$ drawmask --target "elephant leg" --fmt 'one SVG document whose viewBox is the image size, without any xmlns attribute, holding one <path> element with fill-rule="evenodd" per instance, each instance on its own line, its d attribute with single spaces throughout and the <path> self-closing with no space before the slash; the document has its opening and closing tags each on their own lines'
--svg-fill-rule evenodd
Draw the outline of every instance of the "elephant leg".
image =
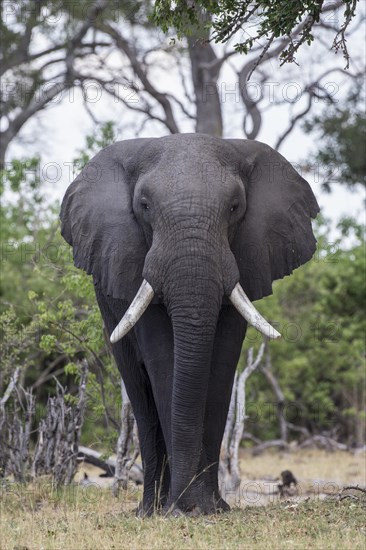
<svg viewBox="0 0 366 550">
<path fill-rule="evenodd" d="M 121 373 L 131 402 L 138 428 L 141 455 L 144 474 L 143 499 L 138 508 L 137 512 L 140 517 L 148 516 L 162 508 L 168 497 L 170 481 L 170 476 L 165 442 L 159 418 L 153 395 L 151 384 L 144 364 L 127 363 L 124 356 L 119 362 L 119 353 L 116 349 L 115 356 L 118 365 L 123 362 Z"/>
<path fill-rule="evenodd" d="M 144 480 L 143 499 L 138 509 L 138 515 L 149 515 L 163 506 L 167 498 L 170 480 L 169 469 L 167 465 L 167 453 L 164 439 L 153 395 L 151 384 L 135 338 L 132 332 L 114 345 L 112 349 L 118 368 L 123 379 L 131 402 L 138 428 L 141 454 L 144 472 Z M 128 303 L 106 297 L 96 290 L 97 299 L 108 333 L 110 334 L 127 309 Z"/>
<path fill-rule="evenodd" d="M 207 464 L 206 468 L 210 479 L 209 486 L 216 510 L 224 511 L 229 510 L 229 506 L 220 495 L 218 484 L 218 473 L 221 444 L 225 428 L 229 408 L 234 377 L 247 327 L 247 323 L 232 306 L 223 306 L 221 310 L 216 333 L 206 405 L 203 444 Z"/>
<path fill-rule="evenodd" d="M 143 358 L 152 386 L 155 401 L 164 435 L 169 457 L 169 462 L 171 465 L 172 449 L 171 423 L 172 415 L 172 402 L 174 367 L 174 340 L 172 324 L 164 306 L 150 306 L 136 325 L 135 330 Z M 186 492 L 192 502 L 200 503 L 200 512 L 207 513 L 212 512 L 212 493 L 207 488 L 211 486 L 210 475 L 207 468 L 207 461 L 203 448 L 196 478 L 193 479 Z M 165 510 L 170 511 L 174 508 L 174 514 L 177 510 L 173 502 L 168 502 Z M 198 509 L 193 509 L 190 513 L 197 513 Z"/>
<path fill-rule="evenodd" d="M 135 333 L 139 344 L 139 348 L 147 371 L 152 388 L 153 395 L 163 433 L 169 459 L 169 463 L 172 455 L 171 429 L 172 394 L 174 367 L 174 340 L 171 322 L 164 306 L 160 305 L 152 305 L 146 311 L 135 327 Z"/>
</svg>

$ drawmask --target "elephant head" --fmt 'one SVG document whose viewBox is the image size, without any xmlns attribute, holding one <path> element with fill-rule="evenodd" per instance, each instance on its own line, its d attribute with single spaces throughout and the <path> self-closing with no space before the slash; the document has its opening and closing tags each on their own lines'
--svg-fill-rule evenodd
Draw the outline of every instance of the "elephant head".
<svg viewBox="0 0 366 550">
<path fill-rule="evenodd" d="M 116 143 L 101 151 L 83 170 L 69 188 L 63 201 L 61 213 L 63 237 L 73 246 L 75 265 L 93 276 L 95 285 L 107 296 L 124 301 L 131 305 L 110 337 L 114 344 L 128 332 L 150 304 L 163 304 L 170 319 L 174 338 L 174 378 L 172 390 L 171 416 L 172 493 L 177 497 L 197 470 L 201 450 L 206 398 L 214 339 L 221 307 L 231 302 L 247 320 L 268 336 L 275 337 L 279 334 L 260 315 L 250 302 L 272 293 L 272 280 L 283 278 L 312 257 L 316 243 L 311 226 L 311 218 L 316 216 L 319 209 L 309 185 L 279 153 L 263 143 L 238 139 L 221 139 L 199 134 L 180 134 L 159 138 L 130 140 Z"/>
</svg>

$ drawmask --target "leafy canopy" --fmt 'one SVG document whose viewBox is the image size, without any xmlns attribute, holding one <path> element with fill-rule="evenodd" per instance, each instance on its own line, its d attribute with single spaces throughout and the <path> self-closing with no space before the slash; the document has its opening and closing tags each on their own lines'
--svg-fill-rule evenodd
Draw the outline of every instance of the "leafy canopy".
<svg viewBox="0 0 366 550">
<path fill-rule="evenodd" d="M 364 96 L 356 87 L 342 104 L 335 104 L 331 107 L 326 109 L 320 114 L 305 122 L 304 129 L 308 133 L 313 132 L 318 135 L 316 152 L 312 160 L 321 168 L 323 182 L 322 186 L 324 190 L 330 192 L 333 183 L 340 183 L 352 188 L 359 184 L 366 187 L 366 153 L 365 149 L 366 139 L 366 118 L 364 110 Z"/>
<path fill-rule="evenodd" d="M 320 17 L 324 10 L 335 9 L 335 5 L 325 7 L 324 1 L 314 0 L 303 2 L 296 0 L 263 0 L 255 2 L 251 0 L 198 0 L 194 1 L 184 0 L 157 0 L 155 4 L 152 19 L 166 33 L 171 27 L 177 30 L 179 36 L 192 34 L 203 25 L 213 29 L 212 39 L 216 42 L 226 42 L 239 32 L 238 41 L 234 46 L 235 51 L 246 54 L 256 45 L 262 46 L 264 54 L 275 38 L 288 39 L 288 45 L 280 55 L 282 63 L 295 61 L 295 55 L 301 45 L 305 43 L 309 45 L 314 41 L 313 28 L 320 21 Z M 344 0 L 344 22 L 335 37 L 332 47 L 335 51 L 341 50 L 346 58 L 348 67 L 348 55 L 345 37 L 345 32 L 355 14 L 357 0 Z M 300 33 L 295 44 L 291 38 L 291 34 L 299 24 L 301 27 Z M 262 38 L 268 42 L 264 48 L 261 44 Z M 255 34 L 250 33 L 255 26 Z"/>
</svg>

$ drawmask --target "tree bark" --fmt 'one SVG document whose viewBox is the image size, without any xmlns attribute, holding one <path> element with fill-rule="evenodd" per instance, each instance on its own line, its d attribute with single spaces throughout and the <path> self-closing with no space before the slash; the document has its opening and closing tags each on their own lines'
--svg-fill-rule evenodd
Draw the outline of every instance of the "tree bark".
<svg viewBox="0 0 366 550">
<path fill-rule="evenodd" d="M 117 444 L 115 473 L 114 471 L 115 482 L 113 487 L 113 491 L 116 496 L 121 488 L 126 489 L 128 480 L 130 476 L 130 471 L 136 460 L 139 454 L 139 447 L 138 440 L 135 436 L 135 420 L 133 414 L 132 407 L 123 381 L 121 378 L 122 411 L 121 412 L 121 428 Z M 141 474 L 141 484 L 142 482 L 142 472 Z"/>
<path fill-rule="evenodd" d="M 254 361 L 252 347 L 248 352 L 247 365 L 240 375 L 236 371 L 233 387 L 228 417 L 221 449 L 219 473 L 221 487 L 225 487 L 225 491 L 233 493 L 239 488 L 241 479 L 239 460 L 239 449 L 244 429 L 246 417 L 246 382 L 248 378 L 260 364 L 264 353 L 265 345 L 263 342 Z"/>
<path fill-rule="evenodd" d="M 214 50 L 209 42 L 209 30 L 202 28 L 201 32 L 197 32 L 188 38 L 188 47 L 191 64 L 192 79 L 194 88 L 196 105 L 196 132 L 209 134 L 218 137 L 222 137 L 223 131 L 222 112 L 219 92 L 217 82 L 222 63 L 217 57 Z"/>
<path fill-rule="evenodd" d="M 276 396 L 277 400 L 277 413 L 281 440 L 286 443 L 288 442 L 288 428 L 285 416 L 284 417 L 285 398 L 281 388 L 276 378 L 273 373 L 272 368 L 270 351 L 269 346 L 267 341 L 266 348 L 266 359 L 265 366 L 262 366 L 260 370 L 264 375 L 270 384 Z"/>
</svg>

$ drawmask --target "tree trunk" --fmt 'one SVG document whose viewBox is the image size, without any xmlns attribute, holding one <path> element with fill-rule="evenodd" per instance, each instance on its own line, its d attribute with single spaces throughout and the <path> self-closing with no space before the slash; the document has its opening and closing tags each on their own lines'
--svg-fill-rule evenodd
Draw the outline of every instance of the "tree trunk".
<svg viewBox="0 0 366 550">
<path fill-rule="evenodd" d="M 265 366 L 262 366 L 260 370 L 264 375 L 271 386 L 276 396 L 277 400 L 277 413 L 279 425 L 280 436 L 282 441 L 286 443 L 288 442 L 288 427 L 286 419 L 284 413 L 285 402 L 285 398 L 281 388 L 276 378 L 273 373 L 272 368 L 271 358 L 269 346 L 267 341 L 266 348 L 266 359 Z"/>
<path fill-rule="evenodd" d="M 253 348 L 249 348 L 246 367 L 240 375 L 236 371 L 233 387 L 228 417 L 226 425 L 220 454 L 219 481 L 220 487 L 225 487 L 226 492 L 231 493 L 235 493 L 239 487 L 241 479 L 239 461 L 239 449 L 244 429 L 246 417 L 246 381 L 262 361 L 265 345 L 263 342 L 254 361 L 253 355 Z"/>
<path fill-rule="evenodd" d="M 222 63 L 217 57 L 211 45 L 208 41 L 209 37 L 209 30 L 203 28 L 198 32 L 187 38 L 191 63 L 192 79 L 194 88 L 196 103 L 196 132 L 209 134 L 214 136 L 221 137 L 223 132 L 223 127 L 220 97 L 217 82 Z"/>
<path fill-rule="evenodd" d="M 135 421 L 132 410 L 132 407 L 124 384 L 121 378 L 122 411 L 121 412 L 121 428 L 119 437 L 117 443 L 115 474 L 114 472 L 115 482 L 113 488 L 114 495 L 117 496 L 121 488 L 127 489 L 127 484 L 129 477 L 129 473 L 131 468 L 134 464 L 139 454 L 139 447 L 138 440 L 135 436 Z"/>
</svg>

